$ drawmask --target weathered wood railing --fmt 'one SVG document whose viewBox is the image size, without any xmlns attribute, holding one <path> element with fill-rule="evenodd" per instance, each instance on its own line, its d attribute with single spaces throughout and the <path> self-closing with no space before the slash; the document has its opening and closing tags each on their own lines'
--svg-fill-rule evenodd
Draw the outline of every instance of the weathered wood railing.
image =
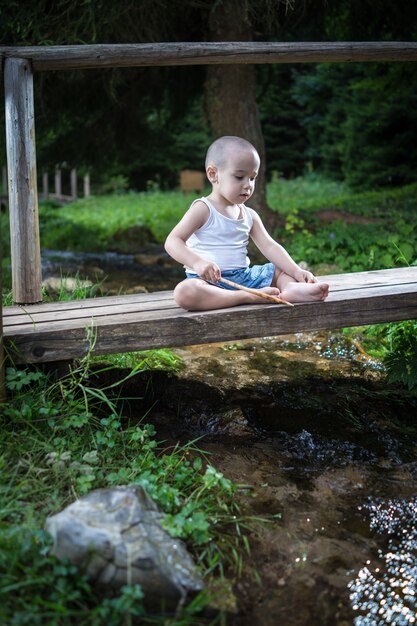
<svg viewBox="0 0 417 626">
<path fill-rule="evenodd" d="M 54 174 L 54 186 L 53 191 L 50 191 L 49 183 L 50 179 L 49 173 L 46 169 L 42 174 L 42 191 L 37 195 L 45 200 L 50 198 L 65 202 L 66 201 L 75 201 L 79 196 L 79 185 L 77 171 L 75 167 L 70 170 L 70 194 L 63 194 L 62 189 L 62 171 L 60 168 L 56 168 Z M 2 191 L 1 198 L 7 200 L 8 184 L 7 169 L 4 165 L 2 168 Z M 83 192 L 83 196 L 86 197 L 90 196 L 91 183 L 90 182 L 90 174 L 86 173 L 83 177 L 82 182 Z"/>
<path fill-rule="evenodd" d="M 44 171 L 42 177 L 42 193 L 39 193 L 39 197 L 46 199 L 52 198 L 62 202 L 67 202 L 76 200 L 79 196 L 79 191 L 77 171 L 75 167 L 70 170 L 70 194 L 64 194 L 62 190 L 62 172 L 61 168 L 56 168 L 54 174 L 54 191 L 50 193 L 49 186 L 49 175 L 48 171 Z M 90 196 L 90 174 L 86 173 L 83 177 L 83 196 L 86 197 Z"/>
<path fill-rule="evenodd" d="M 220 64 L 238 64 L 348 62 L 417 61 L 417 42 L 179 42 L 173 43 L 118 44 L 75 45 L 20 47 L 0 47 L 0 59 L 12 58 L 30 61 L 34 71 L 82 69 L 110 67 L 141 67 Z"/>
</svg>

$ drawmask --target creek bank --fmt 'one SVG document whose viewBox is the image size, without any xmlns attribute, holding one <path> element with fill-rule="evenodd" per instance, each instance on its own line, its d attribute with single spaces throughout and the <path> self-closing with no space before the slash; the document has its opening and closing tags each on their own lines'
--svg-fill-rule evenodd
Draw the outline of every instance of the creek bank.
<svg viewBox="0 0 417 626">
<path fill-rule="evenodd" d="M 180 371 L 150 370 L 142 372 L 126 383 L 122 394 L 130 398 L 127 409 L 135 416 L 150 410 L 153 419 L 160 422 L 160 428 L 169 431 L 172 436 L 203 436 L 207 439 L 221 437 L 256 439 L 278 432 L 296 434 L 305 430 L 316 435 L 338 437 L 344 440 L 347 436 L 358 442 L 372 440 L 376 453 L 399 447 L 405 454 L 411 440 L 393 442 L 389 438 L 413 428 L 416 405 L 416 396 L 393 386 L 387 387 L 382 365 L 366 355 L 358 340 L 327 332 L 258 339 L 178 348 L 173 351 L 182 358 L 183 366 Z M 99 382 L 106 384 L 114 377 L 114 371 L 99 373 Z M 120 377 L 128 372 L 121 370 Z"/>
<path fill-rule="evenodd" d="M 175 349 L 185 365 L 179 372 L 152 371 L 144 372 L 127 382 L 123 395 L 138 398 L 126 406 L 133 420 L 149 411 L 145 419 L 156 425 L 158 438 L 174 443 L 202 437 L 197 444 L 209 455 L 210 463 L 236 483 L 251 486 L 238 493 L 242 513 L 252 516 L 280 515 L 280 522 L 261 526 L 250 535 L 251 553 L 239 578 L 229 572 L 229 583 L 235 596 L 237 615 L 228 615 L 227 626 L 350 626 L 359 612 L 349 597 L 353 587 L 357 596 L 361 593 L 356 581 L 364 567 L 373 572 L 381 567 L 387 537 L 374 533 L 365 504 L 396 497 L 405 507 L 414 496 L 417 474 L 416 451 L 416 396 L 394 386 L 387 386 L 381 364 L 369 358 L 361 347 L 359 338 L 354 340 L 332 333 L 317 333 Z M 365 602 L 360 610 L 363 618 L 368 620 Z M 253 571 L 258 572 L 260 583 L 256 582 Z"/>
</svg>

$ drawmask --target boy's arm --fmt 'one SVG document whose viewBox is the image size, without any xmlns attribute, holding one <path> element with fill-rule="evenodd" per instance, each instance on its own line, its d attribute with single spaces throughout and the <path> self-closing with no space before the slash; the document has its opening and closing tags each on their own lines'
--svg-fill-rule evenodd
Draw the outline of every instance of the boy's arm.
<svg viewBox="0 0 417 626">
<path fill-rule="evenodd" d="M 203 279 L 208 281 L 217 282 L 221 277 L 221 273 L 219 267 L 213 262 L 204 259 L 185 244 L 188 238 L 206 222 L 209 216 L 209 211 L 207 206 L 204 202 L 198 201 L 191 206 L 177 225 L 173 229 L 165 241 L 165 249 L 170 256 L 180 263 L 190 268 Z"/>
<path fill-rule="evenodd" d="M 271 237 L 265 228 L 259 216 L 254 210 L 250 209 L 253 219 L 253 224 L 250 235 L 252 239 L 263 255 L 277 267 L 284 272 L 295 279 L 298 282 L 317 282 L 317 280 L 311 272 L 301 269 L 284 248 Z"/>
</svg>

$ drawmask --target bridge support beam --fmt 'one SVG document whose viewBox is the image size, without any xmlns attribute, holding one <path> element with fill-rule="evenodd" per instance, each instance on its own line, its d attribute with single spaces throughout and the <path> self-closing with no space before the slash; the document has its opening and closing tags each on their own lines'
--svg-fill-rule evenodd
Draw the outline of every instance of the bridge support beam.
<svg viewBox="0 0 417 626">
<path fill-rule="evenodd" d="M 30 61 L 25 59 L 6 58 L 4 68 L 6 135 L 11 243 L 13 300 L 18 304 L 31 304 L 42 301 L 41 288 L 41 265 L 39 231 L 36 160 L 33 79 L 33 73 Z"/>
</svg>

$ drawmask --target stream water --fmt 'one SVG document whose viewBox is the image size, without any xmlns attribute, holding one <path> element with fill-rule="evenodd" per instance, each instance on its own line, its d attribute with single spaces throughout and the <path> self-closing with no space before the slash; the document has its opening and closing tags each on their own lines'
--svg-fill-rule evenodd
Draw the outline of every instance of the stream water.
<svg viewBox="0 0 417 626">
<path fill-rule="evenodd" d="M 322 333 L 260 340 L 234 345 L 220 344 L 179 350 L 187 369 L 179 376 L 192 384 L 189 394 L 180 386 L 181 399 L 178 403 L 178 413 L 183 421 L 170 429 L 174 436 L 183 429 L 205 434 L 200 446 L 210 454 L 210 463 L 236 482 L 253 486 L 240 496 L 242 511 L 249 515 L 281 514 L 279 524 L 264 527 L 251 538 L 252 551 L 244 576 L 235 581 L 236 614 L 227 623 L 234 626 L 320 626 L 372 626 L 390 624 L 402 625 L 415 623 L 417 586 L 416 399 L 395 389 L 387 389 L 379 363 L 367 359 L 345 337 Z M 199 402 L 192 401 L 196 379 L 202 385 L 198 390 Z M 251 572 L 251 566 L 259 573 L 261 584 L 257 583 Z"/>
<path fill-rule="evenodd" d="M 156 424 L 159 435 L 181 442 L 200 436 L 199 446 L 209 454 L 210 462 L 227 477 L 251 488 L 242 488 L 238 495 L 242 513 L 250 515 L 280 514 L 278 523 L 262 525 L 251 537 L 251 552 L 241 576 L 230 579 L 231 589 L 227 602 L 229 626 L 374 626 L 389 624 L 400 626 L 417 623 L 417 526 L 416 397 L 386 384 L 381 365 L 364 355 L 358 342 L 332 332 L 176 349 L 185 366 L 178 374 L 155 373 L 153 380 L 154 398 L 148 398 L 149 406 L 159 400 L 146 418 Z M 161 261 L 138 269 L 118 258 L 111 271 L 99 264 L 100 270 L 111 276 L 110 283 L 118 284 L 119 277 L 150 289 L 172 288 L 181 275 L 177 268 L 168 265 L 162 253 Z M 131 393 L 142 395 L 136 384 Z M 60 273 L 70 273 L 68 264 Z M 150 381 L 144 380 L 144 390 Z"/>
</svg>

